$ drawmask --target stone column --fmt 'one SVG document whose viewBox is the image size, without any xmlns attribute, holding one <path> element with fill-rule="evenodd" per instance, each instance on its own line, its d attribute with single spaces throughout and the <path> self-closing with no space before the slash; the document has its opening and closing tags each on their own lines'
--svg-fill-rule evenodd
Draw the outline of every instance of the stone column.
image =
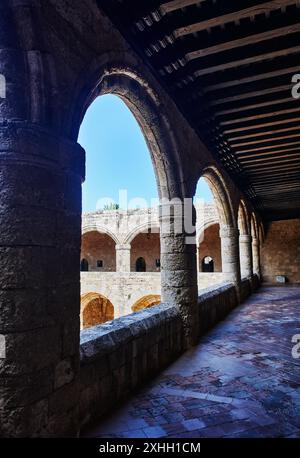
<svg viewBox="0 0 300 458">
<path fill-rule="evenodd" d="M 245 234 L 243 234 L 239 236 L 240 261 L 241 273 L 242 278 L 246 277 L 250 277 L 253 275 L 252 260 L 252 239 L 251 235 Z"/>
<path fill-rule="evenodd" d="M 259 240 L 256 236 L 252 237 L 252 244 L 253 262 L 253 273 L 257 275 L 258 275 L 259 279 L 261 275 L 260 268 L 260 257 L 259 248 L 260 250 L 259 244 Z"/>
<path fill-rule="evenodd" d="M 119 272 L 130 272 L 130 254 L 131 246 L 130 244 L 126 244 L 122 245 L 118 243 L 115 247 L 116 251 L 116 271 Z"/>
<path fill-rule="evenodd" d="M 182 204 L 178 204 L 177 208 L 171 218 L 168 218 L 168 204 L 160 205 L 160 223 L 161 261 L 161 292 L 162 302 L 171 304 L 178 308 L 181 315 L 184 328 L 185 340 L 185 347 L 187 348 L 196 343 L 199 331 L 197 301 L 198 297 L 197 278 L 196 251 L 196 239 L 194 236 L 194 243 L 189 243 L 191 234 L 187 234 L 184 229 L 184 217 L 181 213 L 182 209 Z M 178 230 L 181 226 L 182 230 Z"/>
<path fill-rule="evenodd" d="M 80 277 L 81 202 L 81 185 L 84 174 L 84 151 L 79 145 L 60 138 L 36 125 L 11 121 L 0 127 L 0 258 L 1 265 L 0 288 L 0 333 L 5 339 L 5 358 L 0 358 L 0 436 L 10 437 L 55 436 L 76 436 L 78 431 L 79 379 Z"/>
<path fill-rule="evenodd" d="M 221 226 L 220 229 L 221 246 L 222 262 L 222 269 L 224 280 L 235 284 L 238 295 L 239 293 L 240 284 L 241 278 L 240 270 L 239 251 L 239 233 L 237 228 L 228 226 Z"/>
</svg>

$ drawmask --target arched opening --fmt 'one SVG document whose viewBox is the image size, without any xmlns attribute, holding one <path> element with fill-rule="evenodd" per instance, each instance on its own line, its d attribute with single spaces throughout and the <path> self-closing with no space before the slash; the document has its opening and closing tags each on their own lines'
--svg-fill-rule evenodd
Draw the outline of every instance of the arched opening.
<svg viewBox="0 0 300 458">
<path fill-rule="evenodd" d="M 251 277 L 253 272 L 252 261 L 252 249 L 251 236 L 249 224 L 249 218 L 247 208 L 245 202 L 241 200 L 238 211 L 238 219 L 239 241 L 239 254 L 241 273 L 241 278 Z"/>
<path fill-rule="evenodd" d="M 138 272 L 146 272 L 146 262 L 144 258 L 142 257 L 138 257 L 135 264 L 135 271 Z"/>
<path fill-rule="evenodd" d="M 142 272 L 160 272 L 160 236 L 158 232 L 152 232 L 150 229 L 149 231 L 137 234 L 134 238 L 131 243 L 131 271 Z M 145 270 L 138 270 L 138 267 L 143 269 Z"/>
<path fill-rule="evenodd" d="M 82 329 L 98 325 L 114 319 L 114 307 L 112 303 L 104 296 L 98 293 L 88 293 L 81 296 L 81 327 Z"/>
<path fill-rule="evenodd" d="M 233 209 L 228 189 L 223 178 L 217 169 L 213 166 L 205 169 L 198 182 L 194 199 L 196 210 L 196 227 L 198 234 L 198 267 L 200 272 L 198 276 L 198 289 L 200 289 L 227 281 L 232 281 L 237 277 L 238 273 L 232 270 L 232 261 L 237 254 L 232 252 L 237 249 L 232 242 L 234 239 L 237 228 L 233 215 Z M 208 271 L 208 267 L 203 264 L 202 260 L 205 256 L 212 258 L 214 262 L 214 272 Z M 219 272 L 217 276 L 215 272 Z"/>
<path fill-rule="evenodd" d="M 88 272 L 89 270 L 89 265 L 88 261 L 84 258 L 81 260 L 80 267 L 81 272 Z"/>
<path fill-rule="evenodd" d="M 124 236 L 130 229 L 122 215 L 137 213 L 135 218 L 139 221 L 138 211 L 153 206 L 153 201 L 167 191 L 167 178 L 161 152 L 162 143 L 169 143 L 168 134 L 164 139 L 156 133 L 162 126 L 148 126 L 147 109 L 155 109 L 153 101 L 147 100 L 148 94 L 142 102 L 139 94 L 135 97 L 134 88 L 137 83 L 123 74 L 115 80 L 115 74 L 110 77 L 106 74 L 104 78 L 110 80 L 104 91 L 110 87 L 110 95 L 100 90 L 101 97 L 90 97 L 95 100 L 88 107 L 81 126 L 79 141 L 86 151 L 86 181 L 83 186 L 83 211 L 88 212 L 86 228 L 100 227 L 99 218 L 102 218 L 101 227 L 106 227 L 116 237 L 111 237 L 109 233 L 102 233 L 98 230 L 90 230 L 83 234 L 81 256 L 88 260 L 90 272 L 116 272 L 113 278 L 114 288 L 118 288 L 116 283 L 119 272 L 120 280 L 119 291 L 123 291 L 122 282 L 130 271 L 147 272 L 160 272 L 160 247 L 159 232 L 137 235 L 134 239 L 126 242 Z M 119 85 L 125 77 L 130 83 L 125 94 L 123 90 L 118 90 L 115 84 Z M 116 310 L 128 301 L 128 294 L 124 291 Z M 127 190 L 127 201 L 119 201 L 119 190 Z M 84 291 L 89 286 L 82 283 L 89 280 L 87 276 L 82 275 L 81 282 Z M 108 195 L 113 202 L 105 202 L 101 198 Z M 129 87 L 134 92 L 130 95 Z M 134 196 L 141 196 L 138 200 Z M 160 116 L 159 110 L 156 116 Z"/>
<path fill-rule="evenodd" d="M 116 242 L 107 234 L 101 233 L 97 231 L 90 231 L 83 234 L 82 239 L 81 252 L 81 256 L 85 259 L 88 264 L 89 268 L 88 270 L 92 272 L 112 272 L 116 271 L 116 252 L 115 248 Z"/>
<path fill-rule="evenodd" d="M 219 233 L 220 230 L 218 222 L 214 224 L 211 224 L 207 227 L 200 233 L 198 247 L 199 271 L 208 273 L 217 272 L 222 272 L 221 247 L 221 241 Z M 207 265 L 202 262 L 207 258 L 213 259 L 213 270 L 209 270 Z"/>
<path fill-rule="evenodd" d="M 145 308 L 149 308 L 155 305 L 158 305 L 161 301 L 161 299 L 160 295 L 147 295 L 136 301 L 132 307 L 132 311 L 135 312 L 139 311 Z"/>
<path fill-rule="evenodd" d="M 252 245 L 252 249 L 253 269 L 253 273 L 259 276 L 260 278 L 260 242 L 258 224 L 256 216 L 254 212 L 252 212 L 251 217 L 251 227 Z"/>
<path fill-rule="evenodd" d="M 209 256 L 205 256 L 202 260 L 202 272 L 208 272 L 206 273 L 212 272 L 210 273 L 214 272 L 214 260 Z"/>
<path fill-rule="evenodd" d="M 239 234 L 242 235 L 246 235 L 250 234 L 249 226 L 249 222 L 248 213 L 246 206 L 243 200 L 242 199 L 239 206 L 238 215 L 238 224 Z"/>
</svg>

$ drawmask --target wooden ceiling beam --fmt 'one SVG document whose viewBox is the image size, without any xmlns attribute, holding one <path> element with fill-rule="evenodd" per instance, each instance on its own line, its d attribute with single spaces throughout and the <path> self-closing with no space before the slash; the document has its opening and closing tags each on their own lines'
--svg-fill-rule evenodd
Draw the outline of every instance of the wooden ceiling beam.
<svg viewBox="0 0 300 458">
<path fill-rule="evenodd" d="M 277 134 L 279 133 L 283 133 L 295 131 L 300 131 L 300 126 L 293 126 L 291 127 L 274 130 L 271 130 L 258 133 L 250 134 L 234 137 L 232 137 L 228 138 L 228 141 L 244 140 L 245 139 L 259 137 L 270 135 L 272 136 Z"/>
<path fill-rule="evenodd" d="M 242 167 L 246 168 L 251 175 L 254 174 L 266 174 L 266 176 L 272 174 L 274 170 L 278 170 L 279 172 L 285 170 L 291 170 L 291 168 L 295 169 L 300 171 L 300 164 L 298 159 L 295 159 L 296 163 L 295 164 L 291 164 L 292 161 L 279 163 L 280 162 L 279 160 L 277 164 L 271 165 L 270 164 L 260 165 L 259 167 L 251 165 Z"/>
<path fill-rule="evenodd" d="M 235 154 L 245 157 L 244 155 L 248 153 L 255 153 L 255 155 L 260 155 L 257 153 L 263 153 L 266 151 L 270 150 L 274 150 L 276 151 L 269 151 L 268 154 L 274 154 L 277 152 L 285 152 L 293 150 L 293 148 L 275 150 L 278 148 L 281 148 L 287 146 L 299 146 L 300 148 L 300 144 L 299 140 L 294 142 L 286 143 L 274 145 L 262 148 L 253 148 L 245 150 L 241 150 L 235 151 Z"/>
<path fill-rule="evenodd" d="M 219 125 L 224 126 L 238 124 L 243 122 L 254 121 L 259 119 L 270 118 L 299 112 L 300 111 L 300 107 L 294 107 L 296 108 L 291 108 L 264 113 L 262 113 L 246 117 L 243 117 L 231 119 L 224 121 L 219 122 Z"/>
<path fill-rule="evenodd" d="M 252 91 L 250 92 L 242 93 L 232 96 L 218 99 L 218 98 L 210 102 L 210 106 L 214 106 L 226 103 L 233 102 L 250 98 L 258 97 L 264 95 L 291 90 L 292 87 L 292 83 L 288 84 L 279 86 L 271 87 L 261 90 Z"/>
<path fill-rule="evenodd" d="M 273 155 L 269 154 L 256 156 L 247 156 L 240 158 L 240 161 L 242 165 L 249 163 L 258 163 L 265 162 L 272 163 L 273 160 L 280 158 L 288 158 L 286 157 L 292 158 L 296 158 L 296 157 L 300 158 L 300 148 L 296 148 L 298 149 L 292 149 L 289 155 L 285 154 L 279 154 Z"/>
<path fill-rule="evenodd" d="M 262 139 L 258 139 L 254 141 L 244 142 L 234 144 L 230 144 L 231 148 L 237 148 L 239 147 L 252 145 L 256 145 L 259 143 L 269 143 L 274 142 L 279 140 L 283 140 L 300 137 L 300 133 L 298 134 L 294 134 L 272 138 Z"/>
<path fill-rule="evenodd" d="M 164 3 L 159 7 L 159 11 L 160 11 L 162 15 L 173 12 L 174 11 L 185 8 L 189 6 L 198 4 L 202 3 L 207 0 L 174 0 L 166 3 Z"/>
<path fill-rule="evenodd" d="M 211 92 L 228 88 L 236 86 L 250 83 L 267 79 L 274 78 L 288 74 L 292 75 L 299 72 L 299 66 L 294 66 L 290 67 L 285 67 L 281 69 L 273 71 L 247 77 L 237 79 L 211 85 L 202 88 L 204 93 Z"/>
<path fill-rule="evenodd" d="M 210 47 L 192 51 L 185 54 L 186 61 L 190 61 L 222 52 L 238 48 L 239 47 L 256 44 L 265 41 L 273 39 L 291 34 L 300 32 L 300 24 L 299 23 L 288 26 L 279 28 L 265 32 L 251 35 L 246 37 L 233 40 L 218 44 Z"/>
<path fill-rule="evenodd" d="M 280 9 L 287 6 L 296 4 L 298 2 L 294 0 L 274 0 L 263 3 L 254 6 L 230 13 L 220 16 L 214 17 L 209 19 L 176 29 L 174 32 L 175 37 L 178 38 L 190 34 L 196 33 L 205 30 L 213 28 L 211 27 L 221 26 L 228 23 L 237 21 L 245 18 L 254 17 L 260 14 L 267 14 L 277 9 Z"/>
<path fill-rule="evenodd" d="M 300 46 L 294 46 L 292 47 L 286 48 L 279 50 L 269 52 L 255 55 L 255 56 L 248 57 L 228 62 L 197 70 L 193 73 L 194 77 L 198 77 L 206 75 L 220 71 L 223 71 L 229 69 L 252 64 L 256 64 L 263 61 L 268 60 L 274 59 L 279 57 L 286 56 L 293 54 L 298 54 L 300 51 Z"/>
<path fill-rule="evenodd" d="M 289 97 L 285 98 L 260 103 L 243 106 L 241 107 L 224 110 L 219 111 L 214 113 L 215 116 L 220 116 L 228 114 L 236 113 L 254 109 L 261 108 L 269 106 L 277 105 L 285 103 L 289 103 L 294 101 L 296 102 L 297 100 L 293 98 Z"/>
<path fill-rule="evenodd" d="M 258 129 L 266 127 L 270 127 L 272 126 L 286 124 L 300 121 L 300 117 L 294 117 L 296 118 L 291 118 L 284 120 L 268 122 L 267 123 L 255 124 L 254 125 L 237 128 L 227 130 L 222 133 L 227 134 L 231 133 L 251 130 Z"/>
</svg>

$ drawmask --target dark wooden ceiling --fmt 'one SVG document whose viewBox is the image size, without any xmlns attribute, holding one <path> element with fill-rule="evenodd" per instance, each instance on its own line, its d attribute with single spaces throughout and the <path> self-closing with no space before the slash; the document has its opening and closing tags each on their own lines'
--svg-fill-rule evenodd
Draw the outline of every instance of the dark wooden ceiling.
<svg viewBox="0 0 300 458">
<path fill-rule="evenodd" d="M 287 219 L 300 216 L 300 99 L 294 99 L 291 94 L 292 76 L 300 71 L 300 0 L 174 0 L 170 1 L 148 0 L 98 0 L 99 7 L 103 9 L 131 44 L 149 65 L 203 141 L 252 202 L 265 220 Z"/>
</svg>

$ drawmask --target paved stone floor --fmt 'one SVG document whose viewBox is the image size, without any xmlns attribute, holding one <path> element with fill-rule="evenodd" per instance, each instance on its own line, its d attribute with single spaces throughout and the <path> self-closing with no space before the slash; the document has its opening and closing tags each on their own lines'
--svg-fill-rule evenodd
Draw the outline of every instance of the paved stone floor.
<svg viewBox="0 0 300 458">
<path fill-rule="evenodd" d="M 110 416 L 85 433 L 86 437 L 110 438 L 137 437 L 151 438 L 164 437 L 178 438 L 230 437 L 300 437 L 300 359 L 293 359 L 291 354 L 292 346 L 291 338 L 295 334 L 300 334 L 300 288 L 292 287 L 263 287 L 202 339 L 196 347 L 187 352 Z"/>
</svg>

